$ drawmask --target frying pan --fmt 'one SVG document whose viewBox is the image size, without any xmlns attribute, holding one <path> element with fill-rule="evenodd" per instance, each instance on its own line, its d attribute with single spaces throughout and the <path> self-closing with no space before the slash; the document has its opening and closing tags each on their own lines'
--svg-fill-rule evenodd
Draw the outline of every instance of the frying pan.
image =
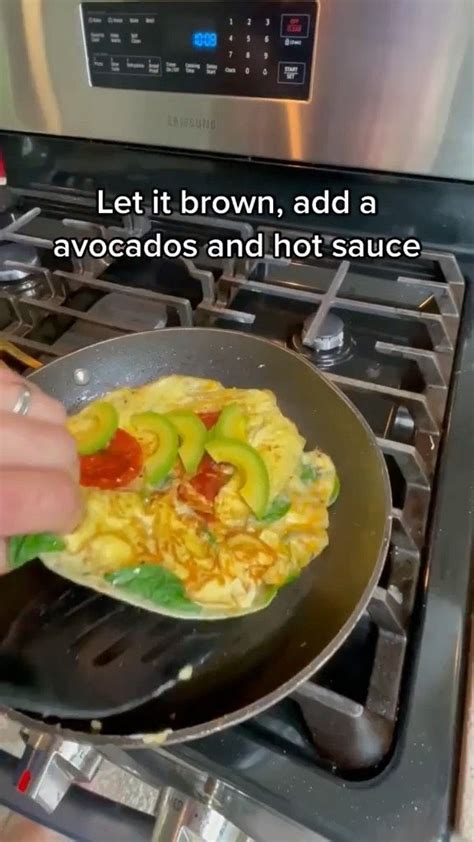
<svg viewBox="0 0 474 842">
<path fill-rule="evenodd" d="M 170 744 L 201 737 L 254 716 L 295 690 L 327 661 L 344 641 L 364 611 L 379 578 L 388 546 L 391 523 L 391 494 L 385 460 L 367 423 L 349 401 L 305 359 L 277 344 L 239 332 L 202 328 L 169 328 L 163 331 L 134 334 L 90 346 L 53 362 L 31 375 L 32 380 L 71 411 L 117 387 L 134 387 L 173 373 L 219 380 L 228 387 L 272 389 L 283 413 L 294 421 L 311 449 L 318 446 L 332 457 L 341 481 L 341 495 L 330 513 L 329 546 L 294 583 L 284 588 L 269 607 L 255 615 L 215 622 L 173 620 L 123 604 L 70 583 L 34 562 L 1 579 L 0 654 L 11 662 L 9 691 L 0 701 L 10 715 L 31 727 L 58 732 L 77 740 L 134 746 L 164 739 Z M 46 689 L 62 699 L 54 715 L 33 698 Z M 114 713 L 133 690 L 138 703 L 131 711 Z M 90 716 L 99 709 L 103 714 L 100 732 L 91 731 Z M 182 667 L 192 666 L 191 679 L 175 680 Z M 150 686 L 159 689 L 150 699 Z"/>
</svg>

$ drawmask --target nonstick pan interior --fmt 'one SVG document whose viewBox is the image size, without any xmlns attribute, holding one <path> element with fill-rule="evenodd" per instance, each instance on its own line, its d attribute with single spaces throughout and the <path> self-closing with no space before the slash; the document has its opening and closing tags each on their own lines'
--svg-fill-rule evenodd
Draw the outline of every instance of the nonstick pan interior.
<svg viewBox="0 0 474 842">
<path fill-rule="evenodd" d="M 173 729 L 169 742 L 198 737 L 252 715 L 278 700 L 315 672 L 343 641 L 362 612 L 379 577 L 387 547 L 390 528 L 390 490 L 384 459 L 368 426 L 354 408 L 333 386 L 302 358 L 273 343 L 240 333 L 207 329 L 179 328 L 124 337 L 87 348 L 54 362 L 31 376 L 41 388 L 64 402 L 70 412 L 114 388 L 139 385 L 169 374 L 183 374 L 219 380 L 227 386 L 273 390 L 283 413 L 293 420 L 307 440 L 308 449 L 318 446 L 333 458 L 341 481 L 341 494 L 330 515 L 330 545 L 296 582 L 283 590 L 267 610 L 248 617 L 216 623 L 177 621 L 156 622 L 148 646 L 156 652 L 155 660 L 148 655 L 148 667 L 157 672 L 190 662 L 194 669 L 192 678 L 131 712 L 103 719 L 101 737 L 109 742 L 134 734 Z M 41 593 L 43 601 L 59 587 L 71 591 L 71 586 L 37 564 L 9 576 L 10 610 L 4 615 L 0 632 L 9 632 L 13 614 L 25 609 L 25 593 Z M 71 671 L 71 682 L 99 680 L 100 652 L 92 647 L 81 665 L 64 655 L 60 669 Z M 104 665 L 118 688 L 131 679 L 122 652 Z M 44 646 L 44 670 L 57 669 L 58 647 Z M 129 607 L 130 617 L 135 630 L 151 620 L 148 613 Z M 63 727 L 89 733 L 89 720 L 62 718 Z M 137 649 L 137 658 L 147 654 Z"/>
</svg>

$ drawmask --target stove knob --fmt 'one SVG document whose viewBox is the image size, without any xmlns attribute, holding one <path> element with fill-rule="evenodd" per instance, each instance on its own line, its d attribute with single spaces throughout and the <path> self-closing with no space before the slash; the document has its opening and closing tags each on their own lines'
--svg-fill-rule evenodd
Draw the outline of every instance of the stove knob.
<svg viewBox="0 0 474 842">
<path fill-rule="evenodd" d="M 17 780 L 17 790 L 37 803 L 48 813 L 52 813 L 62 800 L 72 783 L 83 784 L 88 783 L 92 780 L 100 765 L 102 757 L 93 747 L 45 735 L 32 734 L 28 737 L 24 754 L 20 763 L 20 770 Z"/>
<path fill-rule="evenodd" d="M 250 838 L 208 804 L 204 804 L 184 795 L 171 787 L 161 788 L 156 807 L 157 818 L 151 842 L 254 842 Z"/>
<path fill-rule="evenodd" d="M 324 319 L 322 324 L 318 329 L 314 330 L 315 317 L 308 317 L 304 323 L 303 332 L 303 344 L 317 351 L 322 352 L 334 350 L 340 348 L 344 345 L 344 323 L 339 317 L 330 312 Z"/>
</svg>

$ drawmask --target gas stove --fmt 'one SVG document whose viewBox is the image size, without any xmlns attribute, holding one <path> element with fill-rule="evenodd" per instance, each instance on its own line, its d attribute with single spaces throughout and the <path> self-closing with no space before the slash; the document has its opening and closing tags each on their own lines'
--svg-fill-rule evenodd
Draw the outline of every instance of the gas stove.
<svg viewBox="0 0 474 842">
<path fill-rule="evenodd" d="M 101 752 L 30 733 L 20 767 L 0 763 L 0 796 L 17 810 L 33 815 L 84 842 L 113 838 L 126 840 L 186 838 L 252 840 L 422 840 L 443 838 L 449 825 L 453 794 L 464 628 L 468 596 L 472 496 L 472 420 L 469 413 L 474 364 L 472 257 L 461 241 L 448 248 L 430 241 L 418 260 L 338 262 L 328 255 L 321 260 L 210 260 L 202 249 L 196 260 L 57 260 L 51 251 L 56 236 L 111 235 L 95 214 L 93 152 L 81 149 L 91 166 L 88 185 L 70 162 L 67 186 L 60 182 L 58 165 L 34 181 L 18 171 L 17 185 L 6 194 L 0 250 L 6 249 L 0 284 L 0 345 L 6 361 L 24 370 L 99 340 L 130 332 L 174 326 L 215 326 L 255 333 L 302 353 L 352 399 L 374 430 L 389 467 L 394 507 L 392 540 L 383 574 L 365 615 L 336 656 L 292 696 L 247 723 L 187 745 L 126 752 L 114 747 Z M 150 214 L 110 222 L 124 236 L 147 237 L 158 230 L 171 236 L 190 234 L 203 244 L 220 225 L 211 218 L 154 217 Z M 93 793 L 105 762 L 148 785 L 156 794 L 151 813 L 120 806 Z M 232 234 L 272 236 L 274 224 L 250 219 L 226 222 Z M 416 183 L 397 181 L 393 188 L 407 201 L 419 196 Z M 21 796 L 8 780 L 13 772 L 20 783 L 29 775 L 27 793 Z M 81 143 L 61 141 L 61 153 L 77 154 Z M 302 233 L 293 222 L 278 229 L 290 239 Z M 78 811 L 87 806 L 89 819 L 83 831 L 77 823 Z M 326 247 L 338 230 L 325 231 Z M 177 828 L 187 828 L 191 835 L 176 836 Z M 12 136 L 4 145 L 18 148 Z M 13 153 L 9 172 L 18 165 Z"/>
</svg>

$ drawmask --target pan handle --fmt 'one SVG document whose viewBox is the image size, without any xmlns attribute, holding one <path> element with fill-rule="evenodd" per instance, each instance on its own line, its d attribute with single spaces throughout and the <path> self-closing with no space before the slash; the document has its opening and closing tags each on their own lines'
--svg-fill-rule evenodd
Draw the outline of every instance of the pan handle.
<svg viewBox="0 0 474 842">
<path fill-rule="evenodd" d="M 3 338 L 0 338 L 0 352 L 32 369 L 37 370 L 43 367 L 43 363 L 30 356 L 30 355 L 18 348 L 11 342 Z M 5 367 L 5 362 L 0 358 L 0 366 Z"/>
</svg>

